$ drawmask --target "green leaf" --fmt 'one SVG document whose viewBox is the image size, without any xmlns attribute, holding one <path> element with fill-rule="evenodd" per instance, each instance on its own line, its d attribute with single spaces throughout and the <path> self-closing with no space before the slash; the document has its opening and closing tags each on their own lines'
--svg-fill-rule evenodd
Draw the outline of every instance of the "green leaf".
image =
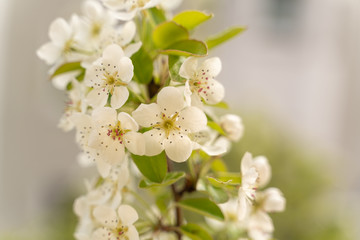
<svg viewBox="0 0 360 240">
<path fill-rule="evenodd" d="M 152 21 L 154 25 L 159 25 L 161 23 L 166 21 L 166 17 L 164 12 L 165 11 L 156 7 L 154 7 L 147 10 L 147 11 L 149 14 Z"/>
<path fill-rule="evenodd" d="M 241 179 L 240 174 L 234 175 L 236 174 L 232 175 L 229 174 L 229 175 L 216 178 L 208 176 L 206 177 L 210 184 L 211 184 L 215 187 L 221 188 L 229 186 L 239 186 L 241 183 Z"/>
<path fill-rule="evenodd" d="M 213 201 L 218 204 L 227 202 L 229 199 L 229 197 L 226 191 L 222 188 L 213 186 L 212 184 L 207 184 L 206 187 L 207 192 L 210 196 Z"/>
<path fill-rule="evenodd" d="M 136 82 L 143 84 L 147 84 L 151 82 L 153 75 L 153 62 L 151 58 L 148 53 L 143 49 L 145 48 L 140 48 L 139 51 L 134 54 L 131 58 L 132 62 L 134 66 L 134 78 Z"/>
<path fill-rule="evenodd" d="M 244 27 L 232 27 L 220 33 L 215 36 L 209 38 L 206 42 L 208 46 L 209 49 L 211 49 L 227 41 L 241 33 L 247 29 Z"/>
<path fill-rule="evenodd" d="M 163 181 L 167 173 L 167 161 L 165 152 L 164 151 L 160 154 L 155 156 L 140 156 L 132 154 L 132 158 L 134 162 L 137 166 L 140 172 L 149 180 L 153 182 L 160 183 Z"/>
<path fill-rule="evenodd" d="M 142 179 L 139 185 L 140 188 L 146 188 L 164 186 L 168 186 L 173 184 L 182 178 L 185 177 L 185 173 L 183 172 L 169 172 L 171 173 L 167 173 L 167 174 L 161 183 L 153 182 L 147 179 Z"/>
<path fill-rule="evenodd" d="M 206 56 L 208 51 L 207 45 L 203 42 L 198 40 L 190 39 L 186 40 L 183 40 L 175 43 L 165 49 L 160 51 L 160 53 L 168 55 L 187 56 L 185 57 L 192 56 L 198 56 L 198 57 L 202 56 Z"/>
<path fill-rule="evenodd" d="M 216 160 L 212 161 L 211 165 L 211 169 L 215 172 L 224 172 L 228 171 L 227 168 L 227 167 L 225 163 L 222 159 L 214 159 Z"/>
<path fill-rule="evenodd" d="M 155 28 L 152 35 L 153 40 L 156 46 L 161 49 L 164 49 L 173 44 L 179 41 L 188 39 L 189 37 L 189 33 L 185 28 L 178 24 L 172 21 L 170 21 L 162 23 Z"/>
<path fill-rule="evenodd" d="M 203 228 L 196 224 L 192 223 L 188 223 L 186 224 L 181 226 L 181 232 L 188 237 L 193 240 L 212 240 L 212 238 L 210 234 Z"/>
<path fill-rule="evenodd" d="M 189 210 L 200 214 L 205 216 L 219 220 L 224 220 L 224 216 L 221 210 L 215 203 L 210 200 L 206 198 L 191 198 L 189 199 L 184 199 L 180 201 L 177 203 L 181 208 Z"/>
<path fill-rule="evenodd" d="M 225 109 L 229 109 L 229 107 L 227 103 L 223 101 L 220 102 L 216 104 L 211 105 L 212 107 L 216 107 Z"/>
<path fill-rule="evenodd" d="M 173 55 L 169 55 L 168 58 L 169 70 L 171 79 L 174 81 L 184 83 L 186 79 L 180 76 L 179 74 L 180 68 L 183 63 L 185 59 L 185 57 L 177 56 Z"/>
<path fill-rule="evenodd" d="M 224 131 L 223 130 L 220 125 L 215 122 L 211 121 L 208 121 L 207 124 L 210 128 L 216 131 L 222 135 L 226 135 Z"/>
<path fill-rule="evenodd" d="M 173 21 L 185 27 L 186 29 L 191 30 L 193 29 L 204 22 L 212 18 L 213 16 L 213 14 L 207 14 L 203 12 L 194 10 L 187 10 L 189 11 L 185 11 L 178 14 L 173 18 Z"/>
<path fill-rule="evenodd" d="M 80 62 L 68 62 L 70 63 L 65 63 L 56 69 L 55 72 L 51 75 L 50 79 L 51 79 L 58 75 L 66 73 L 73 71 L 75 71 L 79 70 L 84 71 L 84 68 L 82 67 Z"/>
</svg>

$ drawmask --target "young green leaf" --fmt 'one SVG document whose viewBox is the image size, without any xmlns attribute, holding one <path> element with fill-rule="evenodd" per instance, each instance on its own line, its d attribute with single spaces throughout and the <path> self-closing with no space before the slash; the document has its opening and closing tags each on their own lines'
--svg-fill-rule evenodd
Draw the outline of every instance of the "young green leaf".
<svg viewBox="0 0 360 240">
<path fill-rule="evenodd" d="M 189 199 L 184 199 L 180 201 L 177 203 L 181 208 L 189 210 L 200 214 L 205 216 L 219 220 L 224 220 L 224 216 L 221 210 L 215 203 L 210 200 L 206 198 L 191 198 Z"/>
<path fill-rule="evenodd" d="M 188 223 L 186 224 L 181 226 L 181 232 L 186 236 L 193 240 L 212 240 L 212 238 L 210 234 L 203 228 L 196 224 L 192 223 Z"/>
<path fill-rule="evenodd" d="M 232 27 L 220 33 L 215 36 L 209 38 L 206 42 L 208 46 L 209 49 L 211 49 L 227 41 L 241 33 L 247 29 L 244 27 Z"/>
<path fill-rule="evenodd" d="M 207 14 L 203 12 L 194 10 L 187 10 L 189 11 L 185 11 L 178 14 L 173 18 L 173 21 L 181 25 L 187 29 L 190 30 L 194 29 L 194 28 L 213 17 L 213 14 Z"/>
<path fill-rule="evenodd" d="M 153 75 L 153 62 L 151 58 L 148 53 L 143 49 L 145 48 L 140 48 L 140 50 L 134 54 L 131 58 L 132 62 L 134 66 L 134 80 L 139 83 L 143 84 L 147 84 L 151 82 Z"/>
<path fill-rule="evenodd" d="M 165 49 L 160 51 L 160 53 L 168 55 L 187 56 L 185 57 L 192 56 L 196 56 L 200 57 L 202 56 L 206 56 L 208 51 L 207 45 L 203 42 L 198 40 L 189 39 L 187 40 L 183 40 L 175 43 Z"/>
<path fill-rule="evenodd" d="M 146 188 L 164 186 L 168 186 L 173 184 L 182 178 L 185 177 L 185 173 L 183 172 L 169 172 L 171 173 L 167 173 L 167 174 L 161 183 L 153 182 L 147 179 L 144 179 L 140 182 L 139 187 L 142 188 Z"/>
<path fill-rule="evenodd" d="M 156 46 L 160 49 L 164 49 L 175 43 L 179 41 L 188 39 L 189 37 L 189 32 L 182 26 L 178 24 L 173 21 L 170 21 L 162 23 L 155 28 L 152 34 L 152 38 Z"/>
<path fill-rule="evenodd" d="M 223 101 L 220 102 L 216 104 L 211 105 L 212 107 L 216 107 L 225 109 L 229 109 L 229 107 L 227 103 Z"/>
<path fill-rule="evenodd" d="M 160 154 L 155 156 L 140 156 L 132 154 L 132 158 L 134 162 L 137 166 L 140 172 L 149 180 L 153 182 L 160 183 L 163 181 L 167 173 L 167 161 L 165 152 L 164 151 Z"/>
<path fill-rule="evenodd" d="M 220 125 L 215 122 L 211 121 L 208 121 L 207 124 L 210 128 L 216 131 L 222 135 L 226 135 L 224 131 L 223 130 Z"/>
<path fill-rule="evenodd" d="M 166 18 L 164 10 L 160 9 L 156 7 L 152 7 L 154 8 L 147 9 L 146 13 L 147 12 L 148 13 L 152 23 L 155 25 L 159 25 L 161 23 L 166 21 Z"/>
<path fill-rule="evenodd" d="M 69 72 L 76 71 L 84 71 L 84 68 L 82 67 L 80 62 L 68 62 L 70 63 L 65 63 L 57 68 L 53 74 L 51 75 L 50 79 L 51 79 L 58 75 Z"/>
</svg>

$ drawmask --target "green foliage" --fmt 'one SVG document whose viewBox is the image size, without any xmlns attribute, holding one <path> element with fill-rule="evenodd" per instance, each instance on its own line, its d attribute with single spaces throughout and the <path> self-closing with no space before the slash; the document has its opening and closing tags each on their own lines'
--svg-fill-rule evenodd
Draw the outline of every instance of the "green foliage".
<svg viewBox="0 0 360 240">
<path fill-rule="evenodd" d="M 155 182 L 153 182 L 147 179 L 144 179 L 140 182 L 139 187 L 142 188 L 158 187 L 162 186 L 163 187 L 168 186 L 175 183 L 176 182 L 185 177 L 185 172 L 168 172 L 165 177 L 161 183 Z"/>
<path fill-rule="evenodd" d="M 62 74 L 71 72 L 76 71 L 80 71 L 79 73 L 79 77 L 84 71 L 85 73 L 85 69 L 82 67 L 80 62 L 69 62 L 67 63 L 62 64 L 64 65 L 59 66 L 51 76 L 50 79 L 53 79 L 54 77 Z"/>
<path fill-rule="evenodd" d="M 177 203 L 181 208 L 186 209 L 199 214 L 212 218 L 219 220 L 224 220 L 224 216 L 221 210 L 215 203 L 210 200 L 206 198 L 190 198 L 188 199 L 184 199 L 180 201 Z"/>
<path fill-rule="evenodd" d="M 160 154 L 155 156 L 140 156 L 132 154 L 132 158 L 139 170 L 146 178 L 152 182 L 157 183 L 162 183 L 166 176 L 167 172 L 167 161 L 165 152 L 164 151 Z"/>
<path fill-rule="evenodd" d="M 194 10 L 187 10 L 189 11 L 185 11 L 178 14 L 173 18 L 173 21 L 181 25 L 187 29 L 190 30 L 194 29 L 196 27 L 206 21 L 212 18 L 214 16 L 211 14 L 206 14 L 206 13 Z"/>
<path fill-rule="evenodd" d="M 232 27 L 214 36 L 209 38 L 206 42 L 209 49 L 211 49 L 229 40 L 246 30 L 246 28 L 244 27 Z"/>
<path fill-rule="evenodd" d="M 156 7 L 154 7 L 149 9 L 145 12 L 149 14 L 149 18 L 153 25 L 158 25 L 166 21 L 166 18 L 164 10 L 161 9 Z"/>
<path fill-rule="evenodd" d="M 145 48 L 140 48 L 140 50 L 134 54 L 131 58 L 132 62 L 134 66 L 134 80 L 142 84 L 148 84 L 151 82 L 153 75 L 153 61 L 150 56 L 144 49 Z"/>
<path fill-rule="evenodd" d="M 188 237 L 193 240 L 211 240 L 212 238 L 208 232 L 203 228 L 196 224 L 192 223 L 188 223 L 186 224 L 181 226 L 181 232 Z"/>
<path fill-rule="evenodd" d="M 168 55 L 186 56 L 187 57 L 191 56 L 195 56 L 199 57 L 206 56 L 208 51 L 207 46 L 203 41 L 196 40 L 192 39 L 189 39 L 185 40 L 179 41 L 167 47 L 163 50 L 160 51 L 160 53 Z"/>
<path fill-rule="evenodd" d="M 179 41 L 188 39 L 189 37 L 189 32 L 182 26 L 178 24 L 173 21 L 168 21 L 163 23 L 162 23 L 155 28 L 152 34 L 152 38 L 154 43 L 156 47 L 160 49 L 164 49 L 175 43 Z"/>
<path fill-rule="evenodd" d="M 210 128 L 216 131 L 222 135 L 226 135 L 224 131 L 218 123 L 212 121 L 208 121 L 207 124 Z"/>
</svg>

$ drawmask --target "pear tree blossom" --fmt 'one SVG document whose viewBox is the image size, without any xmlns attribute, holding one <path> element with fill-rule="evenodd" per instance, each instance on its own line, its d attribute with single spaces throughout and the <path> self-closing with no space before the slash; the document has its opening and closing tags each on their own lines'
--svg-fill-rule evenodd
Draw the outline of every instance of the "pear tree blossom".
<svg viewBox="0 0 360 240">
<path fill-rule="evenodd" d="M 131 59 L 125 56 L 122 48 L 117 45 L 109 45 L 104 51 L 102 57 L 95 61 L 86 73 L 85 80 L 86 85 L 92 88 L 86 98 L 89 104 L 90 105 L 95 108 L 105 106 L 110 95 L 111 95 L 111 99 L 110 104 L 112 108 L 118 109 L 125 103 L 129 96 L 129 92 L 126 86 L 131 80 L 133 76 L 133 65 Z"/>
<path fill-rule="evenodd" d="M 106 6 L 110 9 L 116 11 L 116 15 L 118 19 L 126 21 L 129 20 L 133 19 L 138 12 L 138 11 L 149 8 L 153 7 L 159 3 L 159 0 L 102 0 L 105 6 Z"/>
<path fill-rule="evenodd" d="M 100 205 L 94 209 L 93 214 L 96 220 L 101 226 L 92 234 L 91 240 L 125 240 L 129 239 L 134 240 L 138 240 L 139 236 L 138 232 L 133 224 L 138 220 L 138 214 L 135 209 L 128 205 L 120 205 L 117 211 L 109 207 Z"/>
<path fill-rule="evenodd" d="M 86 0 L 83 4 L 81 15 L 73 14 L 69 22 L 60 17 L 51 23 L 49 31 L 50 41 L 39 48 L 36 54 L 50 66 L 49 76 L 54 86 L 65 93 L 67 100 L 64 113 L 58 125 L 64 131 L 76 130 L 75 139 L 81 150 L 77 160 L 80 166 L 95 170 L 95 175 L 85 182 L 86 192 L 75 200 L 73 210 L 79 220 L 73 237 L 77 240 L 103 240 L 172 239 L 177 240 L 195 237 L 203 239 L 216 239 L 220 236 L 230 240 L 248 239 L 257 240 L 270 240 L 275 229 L 269 213 L 284 211 L 286 201 L 281 191 L 276 188 L 264 189 L 272 176 L 270 164 L 265 156 L 254 157 L 246 152 L 242 160 L 239 174 L 227 168 L 224 156 L 243 135 L 244 127 L 241 118 L 228 110 L 221 114 L 216 109 L 226 105 L 223 101 L 225 93 L 223 85 L 216 80 L 222 67 L 219 57 L 204 58 L 209 54 L 209 49 L 230 38 L 226 31 L 206 42 L 191 36 L 198 26 L 212 17 L 210 13 L 194 10 L 181 12 L 174 17 L 172 12 L 183 0 Z M 205 216 L 197 221 L 182 213 L 184 209 Z M 234 27 L 235 32 L 240 33 L 243 29 Z"/>
<path fill-rule="evenodd" d="M 146 144 L 145 154 L 151 156 L 158 154 L 164 150 L 170 159 L 176 162 L 184 162 L 189 158 L 192 151 L 192 144 L 188 134 L 200 131 L 205 128 L 207 120 L 205 115 L 198 107 L 186 107 L 180 90 L 173 87 L 166 87 L 159 92 L 157 99 L 157 103 L 147 104 L 140 105 L 132 114 L 134 118 L 141 126 L 153 128 L 151 130 L 144 133 Z"/>
<path fill-rule="evenodd" d="M 198 67 L 198 58 L 194 57 L 190 57 L 185 60 L 180 69 L 179 75 L 182 77 L 187 79 L 184 93 L 188 104 L 199 104 L 202 100 L 209 104 L 215 104 L 220 102 L 224 97 L 224 93 L 225 93 L 223 85 L 213 78 L 217 77 L 220 72 L 222 67 L 220 59 L 216 57 L 207 59 Z"/>
<path fill-rule="evenodd" d="M 69 24 L 64 18 L 58 18 L 51 23 L 49 30 L 49 37 L 51 41 L 45 44 L 38 49 L 37 53 L 38 57 L 45 61 L 49 65 L 58 64 L 64 61 L 74 61 L 80 59 L 81 53 L 79 51 L 78 44 L 79 40 L 75 33 L 75 27 L 78 23 L 78 17 L 75 15 L 73 15 Z"/>
</svg>

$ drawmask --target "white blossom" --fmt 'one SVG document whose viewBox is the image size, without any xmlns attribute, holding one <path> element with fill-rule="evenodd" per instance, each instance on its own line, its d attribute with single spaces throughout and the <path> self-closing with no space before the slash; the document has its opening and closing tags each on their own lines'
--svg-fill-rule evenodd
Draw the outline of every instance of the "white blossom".
<svg viewBox="0 0 360 240">
<path fill-rule="evenodd" d="M 66 104 L 65 111 L 59 122 L 58 127 L 59 127 L 65 131 L 69 131 L 73 129 L 75 126 L 73 122 L 71 120 L 71 116 L 75 113 L 86 113 L 86 111 L 88 106 L 86 102 L 87 101 L 84 101 L 86 89 L 86 87 L 83 83 L 78 81 L 75 79 L 73 79 L 72 84 L 72 88 L 68 93 L 69 99 L 67 103 Z"/>
<path fill-rule="evenodd" d="M 108 176 L 111 167 L 124 161 L 125 157 L 125 148 L 131 152 L 138 155 L 143 155 L 145 150 L 145 142 L 142 134 L 137 132 L 138 130 L 138 125 L 135 121 L 128 113 L 120 112 L 118 115 L 115 109 L 109 108 L 99 108 L 94 110 L 91 117 L 84 114 L 78 114 L 73 116 L 72 118 L 77 127 L 77 139 L 84 152 L 87 153 L 89 158 L 96 162 L 99 173 L 104 177 Z"/>
<path fill-rule="evenodd" d="M 110 93 L 111 95 L 111 99 L 110 103 L 112 108 L 118 109 L 128 100 L 129 92 L 126 86 L 131 80 L 133 76 L 133 65 L 131 59 L 125 56 L 121 47 L 114 44 L 107 47 L 104 51 L 102 57 L 95 61 L 90 68 L 86 71 L 85 80 L 85 84 L 93 89 L 88 94 L 86 99 L 91 106 L 95 108 L 104 106 L 107 102 Z"/>
<path fill-rule="evenodd" d="M 185 60 L 180 69 L 179 75 L 187 79 L 184 93 L 187 100 L 187 104 L 197 106 L 202 100 L 209 104 L 215 104 L 219 102 L 223 99 L 225 91 L 223 85 L 214 79 L 221 71 L 221 62 L 218 57 L 214 57 L 206 60 L 198 67 L 198 58 L 194 57 L 190 57 Z"/>
<path fill-rule="evenodd" d="M 92 234 L 91 240 L 139 240 L 139 235 L 136 229 L 133 224 L 137 221 L 138 215 L 135 209 L 128 205 L 121 205 L 116 211 L 110 207 L 104 206 L 99 206 L 95 208 L 93 214 L 98 223 L 102 226 Z"/>
<path fill-rule="evenodd" d="M 207 127 L 203 130 L 189 135 L 190 138 L 193 142 L 193 148 L 194 150 L 199 149 L 203 150 L 204 152 L 210 156 L 218 156 L 222 155 L 227 152 L 230 148 L 230 143 L 225 137 L 219 136 L 218 132 L 208 127 Z"/>
<path fill-rule="evenodd" d="M 227 114 L 220 117 L 220 125 L 226 134 L 227 138 L 228 138 L 232 141 L 236 142 L 237 141 L 242 137 L 244 130 L 244 126 L 243 126 L 241 118 L 239 116 L 232 114 Z"/>
<path fill-rule="evenodd" d="M 188 135 L 189 134 L 200 131 L 206 127 L 207 120 L 203 111 L 196 107 L 184 107 L 185 103 L 184 102 L 182 93 L 176 87 L 165 87 L 157 94 L 157 103 L 147 104 L 141 104 L 132 114 L 135 120 L 143 127 L 151 127 L 152 129 L 144 133 L 146 144 L 146 149 L 145 154 L 149 156 L 157 155 L 164 150 L 170 159 L 177 162 L 182 162 L 187 160 L 191 154 L 192 150 L 192 143 Z"/>
<path fill-rule="evenodd" d="M 105 6 L 112 10 L 116 11 L 116 17 L 121 20 L 125 21 L 130 20 L 135 17 L 136 13 L 141 10 L 153 7 L 159 3 L 159 0 L 102 0 Z"/>
<path fill-rule="evenodd" d="M 70 24 L 62 18 L 58 18 L 53 21 L 50 26 L 49 30 L 49 34 L 50 42 L 44 44 L 37 50 L 37 54 L 39 58 L 45 61 L 48 65 L 59 64 L 64 61 L 73 61 L 81 59 L 78 50 L 78 40 L 76 36 L 75 27 L 78 21 L 78 17 L 74 14 L 70 20 Z"/>
</svg>

